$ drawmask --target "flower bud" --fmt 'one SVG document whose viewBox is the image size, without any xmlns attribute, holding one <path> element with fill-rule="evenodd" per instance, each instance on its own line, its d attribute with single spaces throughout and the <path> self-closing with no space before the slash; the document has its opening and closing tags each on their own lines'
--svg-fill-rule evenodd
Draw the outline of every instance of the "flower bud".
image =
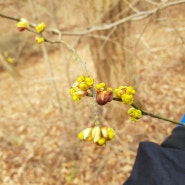
<svg viewBox="0 0 185 185">
<path fill-rule="evenodd" d="M 78 102 L 80 99 L 81 101 L 81 96 L 80 96 L 76 94 L 77 95 L 73 95 L 72 97 L 73 101 Z"/>
<path fill-rule="evenodd" d="M 89 87 L 85 82 L 81 82 L 78 87 L 82 90 L 85 91 L 89 89 Z"/>
<path fill-rule="evenodd" d="M 114 138 L 115 137 L 115 133 L 113 129 L 109 127 L 107 129 L 108 137 L 110 140 Z"/>
<path fill-rule="evenodd" d="M 101 130 L 102 136 L 107 139 L 108 137 L 107 127 L 102 127 Z"/>
<path fill-rule="evenodd" d="M 96 85 L 96 88 L 97 92 L 106 90 L 107 88 L 106 84 L 104 83 L 100 83 Z"/>
<path fill-rule="evenodd" d="M 40 44 L 44 42 L 45 41 L 43 37 L 36 37 L 36 40 L 38 44 Z"/>
<path fill-rule="evenodd" d="M 106 139 L 103 137 L 102 137 L 98 140 L 97 144 L 99 145 L 103 145 L 106 144 Z"/>
<path fill-rule="evenodd" d="M 132 86 L 128 86 L 126 89 L 126 93 L 132 95 L 136 94 L 135 93 L 135 91 Z"/>
<path fill-rule="evenodd" d="M 80 83 L 85 80 L 85 77 L 82 75 L 78 77 L 76 81 L 78 83 Z"/>
<path fill-rule="evenodd" d="M 110 90 L 105 90 L 107 91 L 103 91 L 97 92 L 97 98 L 96 96 L 97 100 L 97 103 L 100 105 L 104 105 L 109 102 L 112 101 L 113 97 L 113 92 Z"/>
<path fill-rule="evenodd" d="M 139 119 L 140 117 L 141 119 L 142 114 L 141 110 L 137 109 L 136 109 L 132 107 L 132 109 L 131 107 L 128 111 L 129 116 L 130 114 L 130 120 L 134 121 Z"/>
<path fill-rule="evenodd" d="M 96 125 L 96 126 L 88 128 L 85 129 L 78 134 L 78 137 L 80 140 L 89 141 L 91 142 L 92 140 L 95 144 L 99 145 L 103 145 L 106 144 L 107 141 L 111 140 L 115 137 L 115 133 L 113 129 L 109 127 L 101 127 L 98 125 Z"/>
<path fill-rule="evenodd" d="M 87 128 L 81 131 L 78 135 L 78 137 L 80 140 L 91 141 L 93 140 L 92 133 L 92 128 L 90 127 L 91 128 Z"/>
<path fill-rule="evenodd" d="M 132 104 L 134 100 L 133 95 L 127 94 L 123 94 L 121 97 L 121 98 L 123 102 L 123 103 L 128 104 L 132 105 L 130 104 Z"/>
<path fill-rule="evenodd" d="M 92 130 L 92 135 L 94 143 L 98 142 L 98 141 L 101 137 L 101 133 L 100 126 L 95 126 Z"/>
<path fill-rule="evenodd" d="M 23 31 L 28 28 L 29 28 L 29 23 L 26 19 L 22 18 L 21 18 L 19 22 L 17 23 L 17 27 L 19 31 Z"/>
<path fill-rule="evenodd" d="M 44 22 L 41 23 L 35 26 L 36 31 L 39 33 L 41 33 L 45 30 L 46 26 Z"/>
<path fill-rule="evenodd" d="M 85 79 L 85 83 L 89 86 L 90 89 L 92 87 L 94 83 L 94 79 L 90 77 L 86 77 Z"/>
</svg>

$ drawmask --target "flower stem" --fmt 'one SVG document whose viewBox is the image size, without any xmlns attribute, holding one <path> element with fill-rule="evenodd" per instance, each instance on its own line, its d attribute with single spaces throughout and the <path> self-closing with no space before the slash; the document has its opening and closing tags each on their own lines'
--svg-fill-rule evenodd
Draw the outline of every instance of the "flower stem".
<svg viewBox="0 0 185 185">
<path fill-rule="evenodd" d="M 144 115 L 145 115 L 155 118 L 166 121 L 170 122 L 174 124 L 177 124 L 184 125 L 180 122 L 178 122 L 164 117 L 154 114 L 150 112 L 145 111 L 140 108 L 134 104 L 132 104 L 132 108 L 133 107 L 137 109 L 141 110 L 143 116 Z"/>
<path fill-rule="evenodd" d="M 95 121 L 95 125 L 98 126 L 101 124 L 100 121 L 99 113 L 98 104 L 96 98 L 96 92 L 93 86 L 91 89 L 91 93 L 92 93 L 91 97 L 93 97 L 94 112 Z"/>
<path fill-rule="evenodd" d="M 169 119 L 158 115 L 154 114 L 153 113 L 142 110 L 141 108 L 134 104 L 131 104 L 131 106 L 135 108 L 140 110 L 142 113 L 142 115 L 145 115 L 155 118 L 169 122 L 174 124 L 178 124 L 184 126 L 184 124 L 180 122 Z M 113 100 L 122 102 L 123 101 L 119 98 L 113 98 Z"/>
</svg>

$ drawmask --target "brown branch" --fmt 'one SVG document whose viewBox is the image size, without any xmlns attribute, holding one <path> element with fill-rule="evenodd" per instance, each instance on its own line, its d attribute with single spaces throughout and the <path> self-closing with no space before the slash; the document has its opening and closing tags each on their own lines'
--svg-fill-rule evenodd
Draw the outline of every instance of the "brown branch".
<svg viewBox="0 0 185 185">
<path fill-rule="evenodd" d="M 20 21 L 20 19 L 8 16 L 0 13 L 0 17 L 1 17 L 12 20 L 18 22 Z"/>
<path fill-rule="evenodd" d="M 168 7 L 178 5 L 184 3 L 185 3 L 185 0 L 181 0 L 177 1 L 163 4 L 158 4 L 158 7 L 148 11 L 139 12 L 134 14 L 132 14 L 122 19 L 120 19 L 117 21 L 113 22 L 109 24 L 105 24 L 97 26 L 94 26 L 86 30 L 78 32 L 64 32 L 61 34 L 66 35 L 85 35 L 96 31 L 100 31 L 107 30 L 120 25 L 125 23 L 129 21 L 135 21 L 143 19 L 148 17 L 154 14 L 159 11 Z"/>
<path fill-rule="evenodd" d="M 122 19 L 120 19 L 117 21 L 113 22 L 109 24 L 105 24 L 96 26 L 96 25 L 94 26 L 78 32 L 62 32 L 62 35 L 72 35 L 70 36 L 84 35 L 89 34 L 96 31 L 100 31 L 107 30 L 112 28 L 130 21 L 134 21 L 141 20 L 150 16 L 161 10 L 171 6 L 173 6 L 185 3 L 185 0 L 180 0 L 176 1 L 167 3 L 159 3 L 157 7 L 151 10 L 147 11 L 141 11 L 134 14 L 132 14 Z M 1 17 L 16 21 L 17 21 L 21 20 L 19 19 L 4 15 L 0 13 L 0 17 Z M 48 31 L 50 30 L 49 28 Z M 52 29 L 51 30 L 52 32 Z"/>
</svg>

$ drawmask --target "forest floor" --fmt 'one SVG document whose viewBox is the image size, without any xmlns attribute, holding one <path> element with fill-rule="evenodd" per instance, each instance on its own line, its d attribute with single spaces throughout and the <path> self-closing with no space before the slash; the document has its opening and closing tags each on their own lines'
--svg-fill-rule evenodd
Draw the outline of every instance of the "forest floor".
<svg viewBox="0 0 185 185">
<path fill-rule="evenodd" d="M 136 122 L 132 122 L 126 117 L 121 117 L 117 121 L 113 118 L 107 119 L 106 115 L 108 114 L 109 106 L 101 107 L 102 121 L 105 125 L 113 127 L 116 133 L 116 138 L 102 147 L 89 143 L 79 141 L 77 137 L 79 131 L 89 126 L 93 123 L 94 117 L 92 98 L 88 97 L 83 98 L 79 103 L 74 103 L 69 94 L 69 89 L 77 77 L 82 74 L 81 66 L 71 54 L 64 49 L 57 46 L 52 47 L 47 44 L 36 46 L 32 41 L 30 46 L 25 46 L 25 43 L 32 38 L 31 33 L 27 33 L 23 36 L 27 39 L 23 44 L 18 45 L 21 39 L 15 37 L 19 34 L 14 31 L 5 33 L 1 30 L 2 35 L 1 42 L 1 54 L 9 48 L 15 45 L 21 49 L 25 47 L 24 51 L 17 59 L 22 61 L 16 66 L 11 66 L 11 70 L 1 69 L 0 74 L 0 177 L 0 185 L 25 185 L 29 184 L 38 185 L 89 185 L 94 184 L 101 185 L 105 184 L 112 185 L 120 185 L 127 179 L 130 173 L 135 159 L 138 146 L 141 141 L 148 141 L 160 144 L 171 132 L 174 127 L 171 123 L 144 116 Z M 134 65 L 137 85 L 137 98 L 144 109 L 179 122 L 185 111 L 185 60 L 183 44 L 181 39 L 173 28 L 168 29 L 156 24 L 151 24 L 140 40 Z M 86 63 L 89 74 L 97 80 L 95 68 L 88 45 L 81 45 L 77 51 L 79 55 Z M 180 29 L 183 25 L 177 30 L 182 36 L 185 31 Z M 138 40 L 138 34 L 133 34 L 134 39 Z M 120 104 L 120 102 L 112 102 L 110 103 Z M 15 57 L 16 53 L 9 54 Z M 9 26 L 5 23 L 4 28 Z M 1 18 L 1 22 L 6 21 Z M 45 57 L 41 56 L 45 53 Z"/>
</svg>

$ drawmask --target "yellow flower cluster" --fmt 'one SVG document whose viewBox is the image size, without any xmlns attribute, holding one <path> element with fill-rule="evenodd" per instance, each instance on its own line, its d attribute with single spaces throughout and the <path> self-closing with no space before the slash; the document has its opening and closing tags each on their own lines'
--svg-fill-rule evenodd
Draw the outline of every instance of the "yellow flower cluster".
<svg viewBox="0 0 185 185">
<path fill-rule="evenodd" d="M 39 33 L 41 33 L 45 30 L 46 26 L 44 22 L 40 23 L 35 26 L 36 31 Z"/>
<path fill-rule="evenodd" d="M 116 91 L 114 91 L 116 95 L 116 97 L 121 98 L 123 103 L 128 104 L 132 105 L 131 104 L 133 103 L 134 99 L 133 95 L 135 94 L 135 91 L 132 86 L 121 86 L 118 88 L 114 90 Z"/>
<path fill-rule="evenodd" d="M 96 88 L 97 92 L 104 91 L 113 91 L 112 88 L 108 87 L 107 87 L 105 83 L 100 83 L 96 85 Z"/>
<path fill-rule="evenodd" d="M 44 22 L 40 23 L 35 26 L 35 30 L 39 33 L 41 34 L 44 30 L 45 30 L 46 26 Z M 38 44 L 40 44 L 44 42 L 45 41 L 44 37 L 40 36 L 41 37 L 36 37 L 36 40 Z"/>
<path fill-rule="evenodd" d="M 13 64 L 15 61 L 15 59 L 9 56 L 9 55 L 8 51 L 5 51 L 4 53 L 4 57 L 7 62 L 11 64 Z"/>
<path fill-rule="evenodd" d="M 109 127 L 102 126 L 102 127 L 95 125 L 97 126 L 87 128 L 81 131 L 78 135 L 79 139 L 82 140 L 90 142 L 93 142 L 99 145 L 103 145 L 107 143 L 105 142 L 111 140 L 115 137 L 115 133 L 113 129 Z"/>
<path fill-rule="evenodd" d="M 19 31 L 23 31 L 28 28 L 29 28 L 29 23 L 26 19 L 22 18 L 21 18 L 19 22 L 17 23 L 17 27 Z"/>
<path fill-rule="evenodd" d="M 130 120 L 135 121 L 139 119 L 140 117 L 141 119 L 142 114 L 141 110 L 137 109 L 136 109 L 132 107 L 132 109 L 131 107 L 128 111 L 129 116 L 130 114 Z"/>
<path fill-rule="evenodd" d="M 71 95 L 73 100 L 75 101 L 79 101 L 82 97 L 87 95 L 89 89 L 93 86 L 94 82 L 94 79 L 90 77 L 80 76 L 79 76 L 73 85 L 70 89 L 70 95 Z"/>
<path fill-rule="evenodd" d="M 32 25 L 31 23 L 31 26 L 30 25 L 30 24 L 26 19 L 22 18 L 21 18 L 19 22 L 17 23 L 17 27 L 19 31 L 25 31 L 23 30 L 30 28 L 28 27 L 33 27 L 34 27 L 36 31 L 40 34 L 40 37 L 37 37 L 35 38 L 38 44 L 40 44 L 44 42 L 45 40 L 43 36 L 41 35 L 44 30 L 45 30 L 46 26 L 44 22 L 42 22 L 36 25 Z"/>
</svg>

